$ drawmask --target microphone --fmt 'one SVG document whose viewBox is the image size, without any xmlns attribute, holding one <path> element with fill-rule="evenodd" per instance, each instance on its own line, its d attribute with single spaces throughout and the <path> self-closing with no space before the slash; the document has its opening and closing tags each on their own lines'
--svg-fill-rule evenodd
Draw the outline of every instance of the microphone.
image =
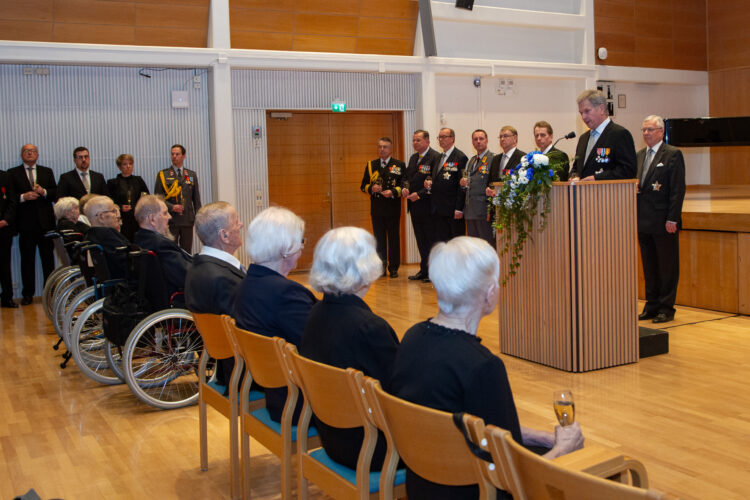
<svg viewBox="0 0 750 500">
<path fill-rule="evenodd" d="M 576 137 L 576 133 L 573 131 L 570 132 L 556 141 L 555 142 L 552 147 L 554 148 L 558 142 L 559 142 L 564 139 L 569 139 L 574 138 Z"/>
</svg>

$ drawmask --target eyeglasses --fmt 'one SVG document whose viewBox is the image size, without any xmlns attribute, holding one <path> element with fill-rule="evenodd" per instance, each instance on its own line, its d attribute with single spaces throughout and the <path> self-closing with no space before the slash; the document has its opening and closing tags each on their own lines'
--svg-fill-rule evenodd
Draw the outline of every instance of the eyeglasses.
<svg viewBox="0 0 750 500">
<path fill-rule="evenodd" d="M 24 149 L 23 148 L 22 153 L 34 152 L 35 154 L 37 151 L 37 149 Z"/>
<path fill-rule="evenodd" d="M 438 138 L 440 139 L 444 139 L 452 137 L 453 136 L 447 135 L 439 135 Z"/>
<path fill-rule="evenodd" d="M 661 130 L 661 127 L 645 127 L 641 128 L 642 133 L 643 132 L 647 132 L 649 133 L 653 132 L 657 130 Z"/>
<path fill-rule="evenodd" d="M 503 134 L 498 137 L 500 139 L 507 139 L 515 136 L 515 134 Z"/>
</svg>

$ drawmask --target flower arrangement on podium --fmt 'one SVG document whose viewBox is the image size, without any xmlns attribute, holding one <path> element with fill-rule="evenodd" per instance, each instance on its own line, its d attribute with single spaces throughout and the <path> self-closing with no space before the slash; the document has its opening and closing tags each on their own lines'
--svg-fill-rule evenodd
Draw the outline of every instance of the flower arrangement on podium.
<svg viewBox="0 0 750 500">
<path fill-rule="evenodd" d="M 550 208 L 549 194 L 555 174 L 549 158 L 539 151 L 533 151 L 523 157 L 520 164 L 515 167 L 504 177 L 502 186 L 492 202 L 496 209 L 496 218 L 494 228 L 503 235 L 500 256 L 510 252 L 510 265 L 502 279 L 503 286 L 517 272 L 523 253 L 525 243 L 533 229 L 534 219 L 539 212 L 541 219 L 540 232 L 544 229 Z"/>
</svg>

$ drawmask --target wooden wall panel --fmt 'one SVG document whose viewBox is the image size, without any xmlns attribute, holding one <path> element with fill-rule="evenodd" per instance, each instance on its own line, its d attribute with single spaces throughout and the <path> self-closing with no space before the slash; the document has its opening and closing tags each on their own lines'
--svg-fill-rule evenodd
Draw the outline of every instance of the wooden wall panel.
<svg viewBox="0 0 750 500">
<path fill-rule="evenodd" d="M 680 241 L 680 281 L 676 302 L 684 305 L 720 311 L 738 311 L 738 242 L 737 233 L 713 231 L 702 231 L 682 230 Z"/>
<path fill-rule="evenodd" d="M 746 233 L 738 233 L 738 288 L 738 312 L 746 315 L 750 314 L 750 234 Z"/>
<path fill-rule="evenodd" d="M 746 116 L 750 115 L 750 53 L 746 58 L 734 62 L 745 67 L 716 69 L 709 72 L 709 114 L 713 117 Z M 712 147 L 710 160 L 711 166 L 711 184 L 750 184 L 750 147 Z M 731 28 L 726 36 L 741 37 L 736 28 Z M 710 25 L 711 30 L 718 29 L 714 26 Z"/>
<path fill-rule="evenodd" d="M 595 47 L 607 47 L 609 54 L 606 61 L 597 60 L 597 64 L 695 70 L 707 70 L 706 28 L 706 2 L 711 0 L 693 0 L 656 2 L 644 0 L 594 0 L 595 32 Z"/>
</svg>

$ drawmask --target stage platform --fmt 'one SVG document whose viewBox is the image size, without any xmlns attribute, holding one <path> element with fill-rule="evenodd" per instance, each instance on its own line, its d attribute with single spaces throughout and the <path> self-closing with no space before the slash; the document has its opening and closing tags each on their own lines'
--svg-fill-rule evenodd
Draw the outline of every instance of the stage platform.
<svg viewBox="0 0 750 500">
<path fill-rule="evenodd" d="M 750 185 L 719 186 L 695 185 L 688 186 L 683 209 L 683 229 L 680 234 L 680 280 L 677 297 L 677 304 L 733 313 L 750 314 Z M 639 298 L 644 298 L 642 271 L 639 264 Z"/>
</svg>

